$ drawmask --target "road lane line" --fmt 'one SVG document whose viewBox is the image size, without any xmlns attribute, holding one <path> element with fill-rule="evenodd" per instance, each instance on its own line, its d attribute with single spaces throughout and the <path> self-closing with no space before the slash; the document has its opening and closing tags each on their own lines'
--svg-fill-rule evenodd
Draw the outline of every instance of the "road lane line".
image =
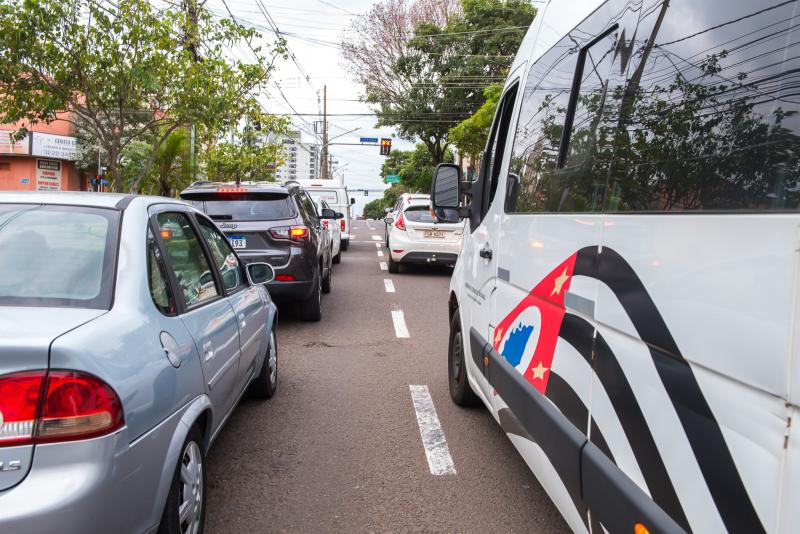
<svg viewBox="0 0 800 534">
<path fill-rule="evenodd" d="M 446 440 L 427 386 L 423 385 L 409 385 L 411 395 L 420 431 L 422 441 L 425 451 L 431 475 L 456 475 L 456 470 Z"/>
<path fill-rule="evenodd" d="M 385 261 L 381 261 L 380 264 L 380 269 L 386 271 L 384 270 L 388 270 L 388 266 L 386 262 Z"/>
<path fill-rule="evenodd" d="M 383 238 L 380 236 L 376 235 L 372 235 L 372 239 L 378 241 L 379 241 Z"/>
<path fill-rule="evenodd" d="M 392 318 L 397 339 L 398 338 L 410 338 L 410 334 L 407 328 L 404 318 L 404 314 L 402 310 L 392 310 Z"/>
<path fill-rule="evenodd" d="M 395 288 L 392 280 L 390 279 L 384 279 L 385 289 L 387 293 L 395 293 Z"/>
<path fill-rule="evenodd" d="M 376 248 L 380 248 L 381 247 L 381 243 L 376 242 L 375 244 Z"/>
<path fill-rule="evenodd" d="M 384 252 L 382 250 L 378 250 L 377 252 L 377 256 L 380 257 L 384 257 Z"/>
</svg>

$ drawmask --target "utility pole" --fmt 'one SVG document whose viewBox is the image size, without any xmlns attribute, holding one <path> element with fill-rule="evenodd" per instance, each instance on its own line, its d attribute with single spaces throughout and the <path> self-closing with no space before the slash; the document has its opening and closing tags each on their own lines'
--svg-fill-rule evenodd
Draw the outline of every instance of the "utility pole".
<svg viewBox="0 0 800 534">
<path fill-rule="evenodd" d="M 197 0 L 183 0 L 183 8 L 186 13 L 187 19 L 186 30 L 184 36 L 184 48 L 191 53 L 194 61 L 199 63 L 200 59 L 197 44 L 198 39 L 197 33 L 199 14 Z M 190 181 L 192 184 L 195 180 L 196 158 L 196 126 L 193 122 L 190 126 Z"/>
<path fill-rule="evenodd" d="M 323 133 L 322 158 L 321 179 L 329 179 L 328 147 L 328 135 L 327 112 L 327 90 L 326 85 L 323 88 Z"/>
</svg>

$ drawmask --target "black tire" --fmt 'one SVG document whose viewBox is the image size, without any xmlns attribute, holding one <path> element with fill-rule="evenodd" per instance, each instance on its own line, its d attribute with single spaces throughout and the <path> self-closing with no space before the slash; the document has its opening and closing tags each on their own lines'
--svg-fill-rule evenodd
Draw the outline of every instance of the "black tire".
<svg viewBox="0 0 800 534">
<path fill-rule="evenodd" d="M 310 296 L 305 300 L 298 302 L 298 315 L 302 320 L 315 322 L 321 320 L 321 272 L 316 277 L 315 283 Z"/>
<path fill-rule="evenodd" d="M 327 274 L 323 277 L 321 289 L 323 294 L 328 294 L 331 292 L 332 282 L 332 268 L 328 267 Z"/>
<path fill-rule="evenodd" d="M 464 341 L 461 327 L 459 311 L 456 309 L 450 327 L 450 335 L 448 353 L 448 368 L 449 386 L 451 397 L 455 404 L 462 406 L 476 406 L 481 404 L 481 400 L 473 391 L 467 378 L 466 361 L 464 357 Z"/>
<path fill-rule="evenodd" d="M 393 260 L 390 252 L 388 262 L 388 271 L 391 273 L 396 274 L 400 272 L 400 263 Z"/>
<path fill-rule="evenodd" d="M 195 510 L 190 516 L 194 521 L 199 512 L 199 527 L 197 533 L 202 534 L 203 530 L 206 507 L 207 488 L 205 466 L 205 454 L 202 436 L 197 427 L 192 427 L 181 449 L 179 460 L 176 466 L 169 492 L 158 530 L 158 534 L 182 534 L 187 531 L 179 516 L 179 509 L 185 501 L 195 502 L 194 506 L 189 506 Z M 196 464 L 199 457 L 199 480 L 194 484 L 187 484 L 182 480 L 181 469 L 188 462 Z M 196 497 L 198 490 L 201 498 Z M 195 509 L 199 504 L 199 511 Z"/>
<path fill-rule="evenodd" d="M 340 264 L 341 260 L 341 252 L 342 250 L 340 246 L 340 250 L 334 257 L 333 255 L 332 262 L 334 264 Z"/>
<path fill-rule="evenodd" d="M 385 242 L 384 244 L 387 249 L 389 248 L 389 242 L 388 233 L 385 233 Z"/>
<path fill-rule="evenodd" d="M 277 342 L 275 334 L 275 324 L 270 330 L 270 339 L 266 354 L 261 369 L 249 386 L 248 393 L 251 397 L 261 399 L 269 399 L 274 395 L 277 388 L 278 378 L 278 351 Z M 272 357 L 274 353 L 274 362 Z"/>
<path fill-rule="evenodd" d="M 349 245 L 349 239 L 345 240 L 342 240 L 341 242 L 341 246 L 340 250 L 343 251 L 349 250 L 348 249 Z"/>
</svg>

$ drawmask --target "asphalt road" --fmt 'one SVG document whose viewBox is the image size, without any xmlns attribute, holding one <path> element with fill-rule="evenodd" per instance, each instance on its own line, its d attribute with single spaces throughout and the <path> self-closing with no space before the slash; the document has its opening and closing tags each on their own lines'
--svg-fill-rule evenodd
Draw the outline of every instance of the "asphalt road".
<svg viewBox="0 0 800 534">
<path fill-rule="evenodd" d="M 568 528 L 513 446 L 486 410 L 461 408 L 450 402 L 447 378 L 447 300 L 450 272 L 418 267 L 393 276 L 380 268 L 378 251 L 388 252 L 372 235 L 383 237 L 383 222 L 354 221 L 351 246 L 334 270 L 332 294 L 323 296 L 323 320 L 319 323 L 304 323 L 282 308 L 278 330 L 279 380 L 277 395 L 267 402 L 246 400 L 238 407 L 207 458 L 208 494 L 206 533 L 439 531 L 478 532 L 562 532 Z M 409 385 L 427 385 L 455 468 L 455 474 L 433 475 L 429 466 Z M 391 311 L 403 310 L 409 338 L 397 339 Z M 392 280 L 396 293 L 386 292 L 385 279 Z"/>
</svg>

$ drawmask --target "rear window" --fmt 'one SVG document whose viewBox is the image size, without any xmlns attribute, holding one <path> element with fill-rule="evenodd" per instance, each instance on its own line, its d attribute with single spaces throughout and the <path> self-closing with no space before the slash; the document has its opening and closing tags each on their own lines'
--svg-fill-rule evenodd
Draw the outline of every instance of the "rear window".
<svg viewBox="0 0 800 534">
<path fill-rule="evenodd" d="M 119 213 L 114 210 L 78 207 L 0 204 L 0 305 L 17 306 L 45 306 L 108 309 L 111 304 Z"/>
<path fill-rule="evenodd" d="M 254 221 L 263 221 L 287 219 L 295 217 L 295 211 L 292 203 L 288 195 L 284 193 L 250 193 L 242 194 L 238 193 L 230 194 L 184 194 L 183 198 L 215 220 Z"/>
<path fill-rule="evenodd" d="M 309 194 L 315 201 L 319 206 L 319 201 L 322 200 L 326 201 L 329 204 L 335 205 L 340 204 L 337 190 L 322 190 L 310 187 L 307 187 L 306 190 Z"/>
<path fill-rule="evenodd" d="M 405 210 L 404 217 L 409 221 L 419 223 L 437 223 L 436 219 L 431 214 L 429 205 L 418 205 L 414 206 L 410 206 Z"/>
</svg>

